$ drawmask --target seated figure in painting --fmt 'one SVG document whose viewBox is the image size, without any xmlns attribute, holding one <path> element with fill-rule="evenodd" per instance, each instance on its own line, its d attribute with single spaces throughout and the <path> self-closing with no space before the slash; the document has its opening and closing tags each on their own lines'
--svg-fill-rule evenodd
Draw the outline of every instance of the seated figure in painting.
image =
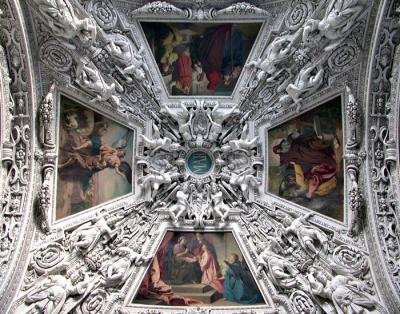
<svg viewBox="0 0 400 314">
<path fill-rule="evenodd" d="M 334 151 L 331 142 L 333 142 L 334 146 L 338 146 L 338 142 L 336 138 L 327 140 L 322 136 L 317 135 L 318 132 L 300 133 L 295 131 L 277 145 L 273 146 L 273 152 L 279 155 L 281 166 L 292 166 L 295 173 L 288 173 L 285 177 L 280 186 L 279 193 L 280 196 L 312 198 L 314 194 L 321 196 L 326 195 L 337 188 L 337 170 L 338 166 Z M 308 169 L 304 168 L 308 165 Z"/>
<path fill-rule="evenodd" d="M 173 248 L 173 266 L 174 274 L 173 278 L 174 284 L 180 284 L 199 283 L 202 275 L 198 259 L 187 247 L 187 239 L 183 236 L 181 236 L 176 243 Z"/>
<path fill-rule="evenodd" d="M 237 254 L 234 253 L 230 255 L 229 261 L 224 262 L 229 266 L 225 273 L 224 291 L 223 295 L 226 300 L 242 304 L 254 304 L 263 302 L 263 299 L 249 271 L 245 270 Z"/>
</svg>

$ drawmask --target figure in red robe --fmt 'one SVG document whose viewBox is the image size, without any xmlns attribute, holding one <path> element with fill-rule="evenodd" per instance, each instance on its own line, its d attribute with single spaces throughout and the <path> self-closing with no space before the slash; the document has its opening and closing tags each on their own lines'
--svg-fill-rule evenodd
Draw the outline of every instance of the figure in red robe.
<svg viewBox="0 0 400 314">
<path fill-rule="evenodd" d="M 330 144 L 326 144 L 317 136 L 314 133 L 310 134 L 303 134 L 295 133 L 288 136 L 288 138 L 283 140 L 277 145 L 273 147 L 273 152 L 280 155 L 280 165 L 295 164 L 295 171 L 297 169 L 296 165 L 307 164 L 313 165 L 310 169 L 303 174 L 304 182 L 308 182 L 308 190 L 306 194 L 306 198 L 311 198 L 315 192 L 317 192 L 321 185 L 329 180 L 332 180 L 336 174 L 337 168 L 334 151 Z M 332 183 L 328 187 L 334 187 L 337 185 Z"/>
<path fill-rule="evenodd" d="M 176 81 L 176 87 L 180 90 L 185 94 L 189 94 L 192 84 L 192 61 L 190 55 L 189 48 L 185 46 L 184 51 L 178 54 L 178 58 L 176 62 L 177 75 L 178 77 Z"/>
</svg>

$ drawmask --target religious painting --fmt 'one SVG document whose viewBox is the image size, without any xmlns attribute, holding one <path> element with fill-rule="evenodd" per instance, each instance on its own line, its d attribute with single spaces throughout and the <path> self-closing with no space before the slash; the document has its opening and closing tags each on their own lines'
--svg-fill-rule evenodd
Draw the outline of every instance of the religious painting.
<svg viewBox="0 0 400 314">
<path fill-rule="evenodd" d="M 60 105 L 60 113 L 58 151 L 57 192 L 56 207 L 56 219 L 60 219 L 132 192 L 133 135 L 133 131 L 63 96 Z"/>
<path fill-rule="evenodd" d="M 234 237 L 231 232 L 176 232 L 168 231 L 165 236 L 139 288 L 137 295 L 131 303 L 162 306 L 207 306 L 212 307 L 266 304 L 240 250 Z"/>
<path fill-rule="evenodd" d="M 232 93 L 261 27 L 261 23 L 175 23 L 153 22 L 142 22 L 141 25 L 170 95 L 203 95 L 228 96 Z"/>
<path fill-rule="evenodd" d="M 343 170 L 343 139 L 341 98 L 337 97 L 314 109 L 272 129 L 268 133 L 268 191 L 278 196 L 322 214 L 343 222 L 344 185 Z"/>
</svg>

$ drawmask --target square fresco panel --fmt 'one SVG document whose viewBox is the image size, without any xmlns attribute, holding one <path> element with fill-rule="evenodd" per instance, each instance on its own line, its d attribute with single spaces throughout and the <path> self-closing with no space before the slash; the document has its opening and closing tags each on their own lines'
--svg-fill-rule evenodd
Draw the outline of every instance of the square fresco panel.
<svg viewBox="0 0 400 314">
<path fill-rule="evenodd" d="M 228 96 L 232 93 L 259 31 L 262 23 L 174 23 L 152 22 L 142 22 L 141 25 L 170 95 L 205 95 Z"/>
<path fill-rule="evenodd" d="M 341 98 L 337 97 L 318 107 L 287 122 L 274 128 L 268 132 L 268 191 L 278 196 L 322 214 L 338 220 L 343 221 L 344 184 L 343 173 L 343 139 Z"/>
<path fill-rule="evenodd" d="M 62 96 L 60 108 L 58 161 L 56 219 L 60 219 L 132 192 L 132 185 L 133 131 L 81 105 Z"/>
<path fill-rule="evenodd" d="M 132 303 L 139 304 L 170 306 L 207 306 L 214 307 L 265 304 L 262 296 L 231 232 L 209 232 L 205 233 L 185 232 L 175 232 L 169 231 L 162 242 L 144 278 L 137 295 Z"/>
</svg>

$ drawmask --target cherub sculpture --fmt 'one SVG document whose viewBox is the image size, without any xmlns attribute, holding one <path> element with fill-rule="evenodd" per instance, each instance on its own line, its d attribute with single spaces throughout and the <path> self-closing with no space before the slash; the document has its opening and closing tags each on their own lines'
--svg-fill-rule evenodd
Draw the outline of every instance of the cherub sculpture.
<svg viewBox="0 0 400 314">
<path fill-rule="evenodd" d="M 160 150 L 173 151 L 179 149 L 180 145 L 177 143 L 173 143 L 171 138 L 170 138 L 166 136 L 162 138 L 158 127 L 154 124 L 153 125 L 153 139 L 150 139 L 144 135 L 140 135 L 144 143 L 145 147 L 151 149 L 149 156 L 154 156 L 156 152 Z"/>
<path fill-rule="evenodd" d="M 298 286 L 298 282 L 297 277 L 299 276 L 299 272 L 290 262 L 280 255 L 284 253 L 284 251 L 282 247 L 274 237 L 267 236 L 267 242 L 257 246 L 258 258 L 258 263 L 257 273 L 260 274 L 264 270 L 268 275 L 273 282 L 275 284 L 280 287 L 289 289 Z"/>
<path fill-rule="evenodd" d="M 247 66 L 250 67 L 254 67 L 259 70 L 256 75 L 256 78 L 259 83 L 262 80 L 267 77 L 267 83 L 275 80 L 283 70 L 283 68 L 280 69 L 278 66 L 281 62 L 289 58 L 294 51 L 293 46 L 293 41 L 287 36 L 283 36 L 281 37 L 277 37 L 267 46 L 265 57 L 261 58 L 257 61 L 250 62 Z"/>
<path fill-rule="evenodd" d="M 122 68 L 117 67 L 122 75 L 126 77 L 128 83 L 132 82 L 130 75 L 133 75 L 138 81 L 143 82 L 146 78 L 146 74 L 149 70 L 143 56 L 144 48 L 142 45 L 137 52 L 133 45 L 133 43 L 125 36 L 118 34 L 114 34 L 109 37 L 109 41 L 105 48 L 115 60 L 116 60 L 124 67 Z"/>
<path fill-rule="evenodd" d="M 144 190 L 146 194 L 149 193 L 152 198 L 157 192 L 161 186 L 162 185 L 169 185 L 174 181 L 180 177 L 180 175 L 177 171 L 171 172 L 161 172 L 154 169 L 150 169 L 150 173 L 144 177 L 141 181 L 140 185 Z"/>
<path fill-rule="evenodd" d="M 352 31 L 357 24 L 358 19 L 365 7 L 365 0 L 331 0 L 331 1 L 322 20 L 310 19 L 306 22 L 303 31 L 303 42 L 306 43 L 312 38 L 319 40 L 323 38 L 327 39 L 331 43 L 323 49 L 326 51 L 331 51 L 340 45 Z M 316 37 L 315 31 L 318 33 Z"/>
<path fill-rule="evenodd" d="M 70 311 L 63 309 L 69 296 L 79 296 L 80 300 L 85 294 L 88 287 L 88 281 L 79 282 L 75 285 L 73 285 L 70 279 L 61 275 L 49 275 L 39 286 L 35 288 L 26 296 L 25 301 L 26 304 L 30 305 L 26 313 L 52 313 L 50 314 L 66 313 Z"/>
<path fill-rule="evenodd" d="M 312 267 L 307 276 L 311 293 L 315 296 L 331 300 L 338 314 L 339 313 L 366 313 L 375 312 L 378 302 L 372 297 L 373 291 L 367 285 L 354 277 L 339 275 L 332 275 L 319 268 Z"/>
<path fill-rule="evenodd" d="M 212 142 L 215 141 L 222 132 L 222 125 L 225 120 L 231 116 L 236 113 L 238 113 L 238 105 L 236 105 L 229 110 L 225 111 L 221 110 L 220 107 L 219 103 L 213 108 L 212 112 L 207 114 L 208 119 L 209 118 L 211 125 L 208 136 L 208 140 Z"/>
<path fill-rule="evenodd" d="M 133 266 L 140 266 L 144 264 L 149 262 L 152 258 L 151 256 L 144 256 L 132 249 L 127 247 L 119 247 L 116 251 L 117 255 L 104 264 L 101 270 L 104 276 L 104 283 L 106 287 L 114 287 L 118 286 L 122 284 L 127 280 L 131 273 Z"/>
<path fill-rule="evenodd" d="M 323 253 L 327 253 L 328 247 L 328 239 L 326 235 L 318 228 L 311 225 L 307 220 L 315 214 L 313 213 L 309 213 L 293 220 L 289 226 L 285 230 L 286 234 L 294 233 L 298 239 L 302 248 L 310 254 L 314 256 Z"/>
<path fill-rule="evenodd" d="M 189 141 L 193 139 L 192 128 L 192 119 L 194 115 L 193 110 L 188 110 L 185 106 L 185 105 L 181 103 L 180 106 L 182 110 L 179 112 L 175 112 L 170 109 L 166 104 L 163 104 L 160 112 L 168 114 L 171 117 L 178 123 L 178 130 L 182 137 L 185 141 Z"/>
<path fill-rule="evenodd" d="M 51 33 L 57 37 L 57 39 L 70 49 L 75 49 L 76 46 L 66 41 L 77 37 L 80 39 L 84 45 L 92 44 L 95 40 L 97 31 L 95 21 L 88 17 L 79 18 L 69 0 L 32 0 L 36 5 L 42 19 L 44 20 L 46 25 L 51 29 Z M 83 13 L 82 13 L 82 15 L 88 15 Z"/>
<path fill-rule="evenodd" d="M 296 104 L 300 103 L 305 93 L 310 94 L 315 92 L 319 88 L 323 81 L 324 69 L 318 64 L 315 65 L 310 65 L 302 69 L 299 73 L 294 83 L 288 85 L 286 91 Z"/>
<path fill-rule="evenodd" d="M 188 192 L 189 187 L 188 183 L 184 183 L 181 188 L 181 189 L 177 191 L 176 196 L 176 203 L 170 207 L 168 211 L 171 218 L 175 224 L 178 223 L 179 218 L 184 216 L 188 213 L 190 205 L 188 202 L 189 193 Z"/>
<path fill-rule="evenodd" d="M 87 222 L 80 226 L 71 233 L 70 240 L 70 244 L 71 250 L 75 249 L 84 252 L 90 252 L 99 241 L 104 234 L 109 238 L 112 236 L 112 230 L 103 216 L 91 222 Z"/>
<path fill-rule="evenodd" d="M 246 124 L 242 131 L 240 139 L 234 140 L 229 141 L 229 143 L 222 146 L 221 149 L 223 153 L 230 153 L 234 152 L 239 151 L 243 152 L 249 155 L 251 150 L 255 148 L 257 146 L 259 139 L 259 137 L 257 136 L 251 139 L 248 139 L 249 136 L 248 131 L 248 125 Z"/>
<path fill-rule="evenodd" d="M 210 189 L 211 206 L 211 211 L 214 217 L 218 217 L 220 218 L 223 223 L 227 217 L 228 216 L 231 209 L 224 201 L 222 191 L 219 190 L 217 183 L 213 182 L 211 182 Z"/>
<path fill-rule="evenodd" d="M 254 175 L 256 171 L 252 168 L 249 168 L 245 170 L 238 174 L 234 172 L 228 172 L 224 171 L 222 175 L 222 178 L 228 181 L 233 186 L 239 186 L 242 192 L 243 192 L 246 196 L 249 189 L 250 188 L 256 189 L 261 184 L 260 180 L 256 177 Z"/>
<path fill-rule="evenodd" d="M 80 86 L 86 91 L 95 95 L 97 97 L 91 101 L 106 101 L 112 99 L 118 106 L 120 102 L 118 97 L 115 95 L 116 88 L 115 83 L 107 84 L 99 70 L 93 66 L 81 62 L 77 65 L 75 76 L 76 74 L 76 83 Z"/>
</svg>

